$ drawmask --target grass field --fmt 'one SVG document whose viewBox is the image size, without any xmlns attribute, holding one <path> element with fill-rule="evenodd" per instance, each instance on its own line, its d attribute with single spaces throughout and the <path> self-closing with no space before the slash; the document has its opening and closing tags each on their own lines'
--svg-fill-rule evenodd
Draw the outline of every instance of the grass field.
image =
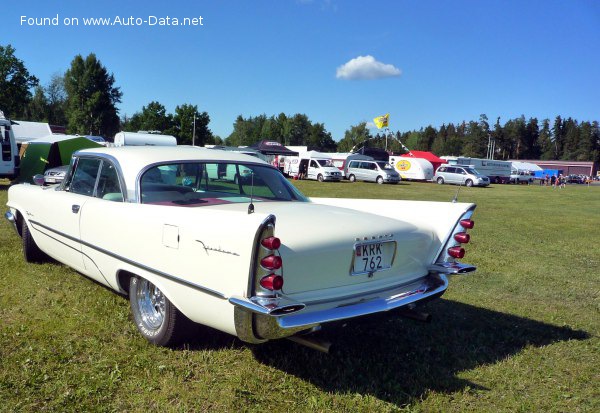
<svg viewBox="0 0 600 413">
<path fill-rule="evenodd" d="M 326 332 L 335 345 L 335 352 L 327 356 L 285 340 L 250 346 L 230 336 L 207 329 L 180 349 L 153 348 L 140 336 L 130 320 L 128 301 L 61 265 L 52 263 L 38 265 L 24 264 L 19 239 L 4 219 L 0 226 L 0 411 L 257 411 L 331 411 L 352 412 L 420 411 L 600 412 L 600 188 L 572 185 L 560 190 L 536 186 L 493 185 L 488 188 L 461 188 L 458 200 L 478 203 L 471 240 L 464 261 L 479 266 L 475 274 L 453 279 L 446 296 L 425 306 L 434 317 L 429 325 L 388 315 L 369 318 Z M 302 181 L 293 183 L 309 196 L 451 201 L 458 187 L 420 183 L 403 183 L 393 186 L 359 183 L 322 183 Z M 0 183 L 0 205 L 6 204 L 7 188 Z"/>
</svg>

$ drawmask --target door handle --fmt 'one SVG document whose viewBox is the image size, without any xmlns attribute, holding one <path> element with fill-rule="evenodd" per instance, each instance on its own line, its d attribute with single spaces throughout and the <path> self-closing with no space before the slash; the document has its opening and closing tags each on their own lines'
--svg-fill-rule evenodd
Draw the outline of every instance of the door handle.
<svg viewBox="0 0 600 413">
<path fill-rule="evenodd" d="M 76 214 L 77 213 L 78 213 L 80 209 L 80 205 L 72 205 L 72 212 Z"/>
</svg>

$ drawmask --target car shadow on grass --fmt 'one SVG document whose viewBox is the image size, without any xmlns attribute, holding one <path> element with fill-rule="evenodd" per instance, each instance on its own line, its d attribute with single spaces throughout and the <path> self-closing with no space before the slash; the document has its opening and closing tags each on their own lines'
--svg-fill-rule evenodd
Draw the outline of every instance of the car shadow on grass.
<svg viewBox="0 0 600 413">
<path fill-rule="evenodd" d="M 458 377 L 460 372 L 482 365 L 498 362 L 521 351 L 528 346 L 540 347 L 560 341 L 589 339 L 588 333 L 472 306 L 453 301 L 439 300 L 423 307 L 423 311 L 429 311 L 434 315 L 430 324 L 394 317 L 393 313 L 365 318 L 344 327 L 339 326 L 320 333 L 322 338 L 330 340 L 333 344 L 331 354 L 324 354 L 285 340 L 274 341 L 252 347 L 255 357 L 260 362 L 294 375 L 315 384 L 325 391 L 337 393 L 357 392 L 364 395 L 371 395 L 380 399 L 400 406 L 426 395 L 428 391 L 449 393 L 480 386 Z"/>
</svg>

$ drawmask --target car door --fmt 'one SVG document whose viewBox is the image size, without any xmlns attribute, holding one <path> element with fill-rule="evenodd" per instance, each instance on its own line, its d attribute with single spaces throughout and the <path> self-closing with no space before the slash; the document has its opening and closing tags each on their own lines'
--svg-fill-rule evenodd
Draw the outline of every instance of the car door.
<svg viewBox="0 0 600 413">
<path fill-rule="evenodd" d="M 93 194 L 99 169 L 101 163 L 100 159 L 90 158 L 80 158 L 73 163 L 73 172 L 62 187 L 48 190 L 42 206 L 38 209 L 32 222 L 35 229 L 37 225 L 46 235 L 39 242 L 44 245 L 46 251 L 56 259 L 79 271 L 86 271 L 81 251 L 80 226 L 80 215 L 85 203 Z"/>
<path fill-rule="evenodd" d="M 317 179 L 320 169 L 318 163 L 314 160 L 310 160 L 307 177 L 309 179 Z"/>
<path fill-rule="evenodd" d="M 464 184 L 467 178 L 467 172 L 462 168 L 456 168 L 457 175 L 456 173 L 457 181 L 457 183 L 462 184 Z"/>
<path fill-rule="evenodd" d="M 445 182 L 455 184 L 453 183 L 458 183 L 456 176 L 456 168 L 451 166 L 446 168 L 446 170 L 444 174 L 444 178 Z"/>
</svg>

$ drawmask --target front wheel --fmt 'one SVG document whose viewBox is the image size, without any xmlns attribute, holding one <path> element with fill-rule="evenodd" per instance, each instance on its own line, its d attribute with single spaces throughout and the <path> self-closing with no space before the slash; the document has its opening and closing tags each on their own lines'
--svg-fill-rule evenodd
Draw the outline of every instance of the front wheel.
<svg viewBox="0 0 600 413">
<path fill-rule="evenodd" d="M 444 183 L 444 179 L 442 177 L 438 177 L 437 179 L 437 183 L 440 184 L 440 185 Z"/>
<path fill-rule="evenodd" d="M 376 180 L 377 184 L 383 184 L 384 181 L 382 177 L 380 176 L 378 176 Z"/>
<path fill-rule="evenodd" d="M 142 336 L 154 345 L 161 346 L 169 346 L 177 343 L 181 337 L 184 328 L 185 318 L 173 304 L 164 295 L 161 290 L 149 281 L 138 277 L 132 277 L 130 281 L 129 296 L 131 309 L 135 323 Z"/>
<path fill-rule="evenodd" d="M 32 236 L 25 219 L 22 219 L 22 225 L 21 229 L 23 252 L 24 258 L 26 262 L 33 263 L 40 263 L 46 261 L 48 257 L 37 245 L 35 241 Z"/>
<path fill-rule="evenodd" d="M 319 174 L 317 178 L 317 179 L 319 182 L 323 182 L 324 180 L 323 175 L 321 174 Z"/>
<path fill-rule="evenodd" d="M 354 175 L 350 175 L 349 178 L 348 178 L 350 182 L 354 183 L 356 181 L 356 177 Z"/>
<path fill-rule="evenodd" d="M 467 181 L 466 179 L 465 185 L 468 187 L 472 187 L 473 185 L 473 181 L 469 179 Z"/>
</svg>

